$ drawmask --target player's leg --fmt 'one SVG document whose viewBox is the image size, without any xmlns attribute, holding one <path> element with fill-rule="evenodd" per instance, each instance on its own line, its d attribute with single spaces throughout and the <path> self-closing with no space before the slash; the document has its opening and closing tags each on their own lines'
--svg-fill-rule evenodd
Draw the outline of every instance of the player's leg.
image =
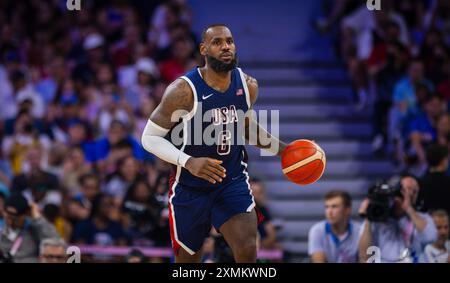
<svg viewBox="0 0 450 283">
<path fill-rule="evenodd" d="M 192 255 L 187 251 L 184 249 L 180 247 L 178 251 L 178 253 L 175 257 L 175 262 L 178 263 L 199 263 L 201 262 L 202 252 L 201 250 Z"/>
<path fill-rule="evenodd" d="M 212 222 L 215 228 L 219 230 L 231 248 L 236 262 L 256 262 L 257 226 L 257 216 L 255 210 L 255 203 L 246 177 L 244 177 L 223 188 L 218 196 L 215 200 L 212 209 Z"/>
<path fill-rule="evenodd" d="M 257 245 L 257 218 L 255 209 L 252 209 L 251 212 L 240 213 L 233 216 L 223 224 L 220 227 L 220 231 L 231 248 L 236 262 L 256 262 Z"/>
<path fill-rule="evenodd" d="M 172 244 L 175 255 L 175 261 L 178 263 L 193 263 L 200 262 L 202 254 L 201 250 L 204 240 L 209 234 L 211 228 L 211 224 L 209 215 L 210 207 L 208 195 L 203 192 L 190 191 L 184 188 L 180 185 L 176 185 L 171 191 L 171 196 L 169 202 L 169 219 Z"/>
</svg>

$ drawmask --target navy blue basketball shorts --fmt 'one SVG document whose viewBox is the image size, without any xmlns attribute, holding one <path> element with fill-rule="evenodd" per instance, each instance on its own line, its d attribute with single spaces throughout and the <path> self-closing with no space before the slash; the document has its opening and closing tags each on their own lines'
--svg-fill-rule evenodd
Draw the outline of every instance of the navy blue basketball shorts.
<svg viewBox="0 0 450 283">
<path fill-rule="evenodd" d="M 251 212 L 255 207 L 255 203 L 246 175 L 219 187 L 208 190 L 200 189 L 202 190 L 184 186 L 175 182 L 171 186 L 171 190 L 169 193 L 169 217 L 172 245 L 175 253 L 177 256 L 180 246 L 192 255 L 200 250 L 206 237 L 208 237 L 212 226 L 217 230 L 228 220 L 234 215 L 247 212 Z"/>
</svg>

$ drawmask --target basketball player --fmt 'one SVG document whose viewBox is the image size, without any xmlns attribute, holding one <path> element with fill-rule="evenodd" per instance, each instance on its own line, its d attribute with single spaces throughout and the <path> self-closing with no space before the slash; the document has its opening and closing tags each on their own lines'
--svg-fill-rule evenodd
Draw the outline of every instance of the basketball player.
<svg viewBox="0 0 450 283">
<path fill-rule="evenodd" d="M 238 112 L 248 113 L 255 103 L 258 93 L 258 85 L 255 79 L 245 74 L 237 66 L 236 49 L 231 31 L 223 24 L 209 26 L 203 31 L 200 52 L 205 59 L 205 66 L 196 68 L 176 80 L 168 86 L 160 103 L 151 115 L 142 135 L 142 144 L 145 149 L 162 159 L 176 166 L 176 173 L 169 194 L 169 217 L 172 243 L 177 263 L 200 262 L 202 245 L 212 226 L 223 235 L 232 250 L 236 262 L 256 262 L 257 220 L 255 204 L 248 181 L 246 154 L 244 146 L 238 143 L 239 138 L 235 131 L 221 131 L 213 145 L 207 145 L 203 140 L 200 145 L 192 142 L 200 127 L 200 136 L 205 132 L 205 128 L 212 125 L 236 130 L 240 123 L 245 123 L 245 138 L 248 139 L 251 134 L 256 134 L 258 147 L 266 149 L 279 156 L 286 145 L 268 133 L 252 118 L 239 116 Z M 183 143 L 179 149 L 171 140 L 174 127 L 183 122 Z M 202 120 L 198 127 L 194 122 L 197 117 L 202 118 L 210 113 L 209 121 Z M 258 132 L 268 137 L 269 143 L 262 144 Z M 180 114 L 178 110 L 184 110 L 184 114 Z"/>
</svg>

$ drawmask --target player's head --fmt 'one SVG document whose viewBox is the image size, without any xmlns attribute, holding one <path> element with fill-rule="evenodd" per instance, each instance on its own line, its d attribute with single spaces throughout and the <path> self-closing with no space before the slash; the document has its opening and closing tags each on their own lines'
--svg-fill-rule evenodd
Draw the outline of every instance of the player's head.
<svg viewBox="0 0 450 283">
<path fill-rule="evenodd" d="M 236 49 L 231 32 L 227 26 L 222 24 L 214 24 L 205 28 L 202 34 L 202 41 L 200 44 L 200 52 L 202 56 L 205 56 L 206 64 L 217 72 L 228 72 L 237 66 L 237 60 Z"/>
<path fill-rule="evenodd" d="M 431 211 L 431 215 L 434 223 L 438 232 L 438 242 L 443 245 L 445 243 L 449 236 L 449 217 L 446 211 L 444 210 L 436 210 L 432 212 Z"/>
<path fill-rule="evenodd" d="M 328 222 L 332 225 L 334 225 L 346 222 L 349 218 L 351 213 L 351 201 L 352 203 L 351 197 L 347 192 L 339 190 L 335 190 L 327 193 L 324 198 L 325 204 L 325 215 Z"/>
</svg>

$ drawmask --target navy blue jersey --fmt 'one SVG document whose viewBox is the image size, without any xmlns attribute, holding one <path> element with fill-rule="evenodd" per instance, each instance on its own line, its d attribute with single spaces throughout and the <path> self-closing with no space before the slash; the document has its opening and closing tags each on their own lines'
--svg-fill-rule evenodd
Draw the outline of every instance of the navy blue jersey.
<svg viewBox="0 0 450 283">
<path fill-rule="evenodd" d="M 244 115 L 250 107 L 250 98 L 244 76 L 240 68 L 236 68 L 231 71 L 231 82 L 227 91 L 223 92 L 218 91 L 209 86 L 202 78 L 199 68 L 195 68 L 180 78 L 188 82 L 194 95 L 194 106 L 190 113 L 184 116 L 177 128 L 182 128 L 179 134 L 174 133 L 174 128 L 169 134 L 169 139 L 173 141 L 175 136 L 182 140 L 181 144 L 174 143 L 181 150 L 192 157 L 208 157 L 224 161 L 221 165 L 226 169 L 226 176 L 221 183 L 212 184 L 207 181 L 193 175 L 186 169 L 178 166 L 176 170 L 175 181 L 185 187 L 202 188 L 216 187 L 241 178 L 249 178 L 246 172 L 247 162 L 247 157 L 244 144 Z"/>
</svg>

